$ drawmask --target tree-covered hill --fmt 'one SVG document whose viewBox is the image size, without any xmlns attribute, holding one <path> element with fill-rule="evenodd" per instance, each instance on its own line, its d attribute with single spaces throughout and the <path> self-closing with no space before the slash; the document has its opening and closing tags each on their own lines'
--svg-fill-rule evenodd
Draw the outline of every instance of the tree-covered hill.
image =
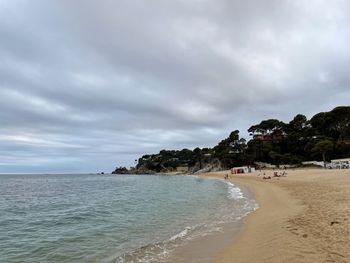
<svg viewBox="0 0 350 263">
<path fill-rule="evenodd" d="M 278 165 L 281 164 L 299 164 L 303 161 L 310 160 L 327 160 L 344 157 L 350 157 L 350 106 L 339 106 L 328 112 L 321 112 L 316 114 L 309 121 L 304 115 L 299 114 L 287 123 L 276 119 L 262 120 L 260 123 L 252 125 L 248 130 L 251 137 L 248 143 L 244 138 L 240 138 L 238 130 L 231 132 L 229 136 L 221 141 L 214 148 L 196 148 L 193 150 L 186 149 L 180 150 L 162 150 L 156 154 L 147 154 L 138 159 L 137 166 L 130 172 L 161 172 L 174 171 L 179 167 L 188 167 L 190 172 L 195 172 L 205 167 L 214 166 L 225 169 L 235 166 L 248 165 L 252 165 L 256 162 L 265 162 Z"/>
</svg>

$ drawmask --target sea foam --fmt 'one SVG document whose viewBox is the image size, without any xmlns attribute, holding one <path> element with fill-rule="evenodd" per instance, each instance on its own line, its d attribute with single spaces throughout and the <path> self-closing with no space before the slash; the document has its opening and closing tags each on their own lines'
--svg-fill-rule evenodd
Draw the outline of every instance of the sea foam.
<svg viewBox="0 0 350 263">
<path fill-rule="evenodd" d="M 243 194 L 240 188 L 236 187 L 233 183 L 229 182 L 227 182 L 228 186 L 228 198 L 233 199 L 240 199 L 244 198 Z"/>
</svg>

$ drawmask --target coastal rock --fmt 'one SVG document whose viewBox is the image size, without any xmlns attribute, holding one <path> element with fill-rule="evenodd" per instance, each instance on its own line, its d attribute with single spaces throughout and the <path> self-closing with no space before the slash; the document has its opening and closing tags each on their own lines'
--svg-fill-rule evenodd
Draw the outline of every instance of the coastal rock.
<svg viewBox="0 0 350 263">
<path fill-rule="evenodd" d="M 125 167 L 116 167 L 114 171 L 113 170 L 112 174 L 128 174 L 129 172 L 129 170 Z"/>
</svg>

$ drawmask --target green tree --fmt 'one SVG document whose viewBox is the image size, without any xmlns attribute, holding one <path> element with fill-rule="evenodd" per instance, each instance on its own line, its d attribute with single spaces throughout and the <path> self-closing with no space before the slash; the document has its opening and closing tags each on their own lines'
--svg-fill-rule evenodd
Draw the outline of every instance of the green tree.
<svg viewBox="0 0 350 263">
<path fill-rule="evenodd" d="M 301 114 L 297 114 L 293 119 L 293 120 L 289 122 L 288 127 L 288 131 L 301 131 L 305 128 L 307 124 L 307 120 L 306 116 Z"/>
<path fill-rule="evenodd" d="M 194 158 L 195 162 L 199 162 L 199 168 L 201 169 L 203 168 L 202 159 L 202 150 L 198 147 L 193 150 Z"/>
<path fill-rule="evenodd" d="M 329 124 L 328 128 L 332 136 L 335 140 L 340 142 L 346 139 L 350 138 L 350 107 L 342 106 L 334 108 L 334 109 L 328 113 L 329 117 Z"/>
<path fill-rule="evenodd" d="M 276 119 L 267 119 L 269 120 L 264 120 L 259 123 L 259 124 L 251 126 L 248 130 L 249 133 L 254 134 L 270 134 L 276 131 L 283 131 L 286 125 L 283 122 Z"/>
<path fill-rule="evenodd" d="M 312 152 L 321 154 L 324 164 L 324 168 L 326 168 L 326 153 L 332 150 L 333 148 L 333 142 L 329 139 L 322 139 L 315 144 L 312 149 Z"/>
</svg>

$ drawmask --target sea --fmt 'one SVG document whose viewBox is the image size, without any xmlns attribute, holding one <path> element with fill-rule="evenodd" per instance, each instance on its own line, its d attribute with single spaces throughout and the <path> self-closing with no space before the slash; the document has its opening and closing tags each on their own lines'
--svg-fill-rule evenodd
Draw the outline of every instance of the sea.
<svg viewBox="0 0 350 263">
<path fill-rule="evenodd" d="M 215 251 L 207 253 L 208 249 L 203 247 L 203 252 L 195 253 L 200 246 L 210 246 L 217 242 L 213 239 L 222 240 L 221 235 L 231 240 L 234 235 L 232 228 L 239 228 L 239 224 L 246 215 L 257 208 L 257 204 L 248 191 L 224 180 L 203 178 L 192 176 L 140 175 L 46 174 L 7 175 L 1 174 L 0 179 L 0 262 L 35 262 L 66 263 L 95 262 L 117 263 L 138 262 L 209 262 Z M 180 259 L 179 255 L 185 255 Z"/>
</svg>

